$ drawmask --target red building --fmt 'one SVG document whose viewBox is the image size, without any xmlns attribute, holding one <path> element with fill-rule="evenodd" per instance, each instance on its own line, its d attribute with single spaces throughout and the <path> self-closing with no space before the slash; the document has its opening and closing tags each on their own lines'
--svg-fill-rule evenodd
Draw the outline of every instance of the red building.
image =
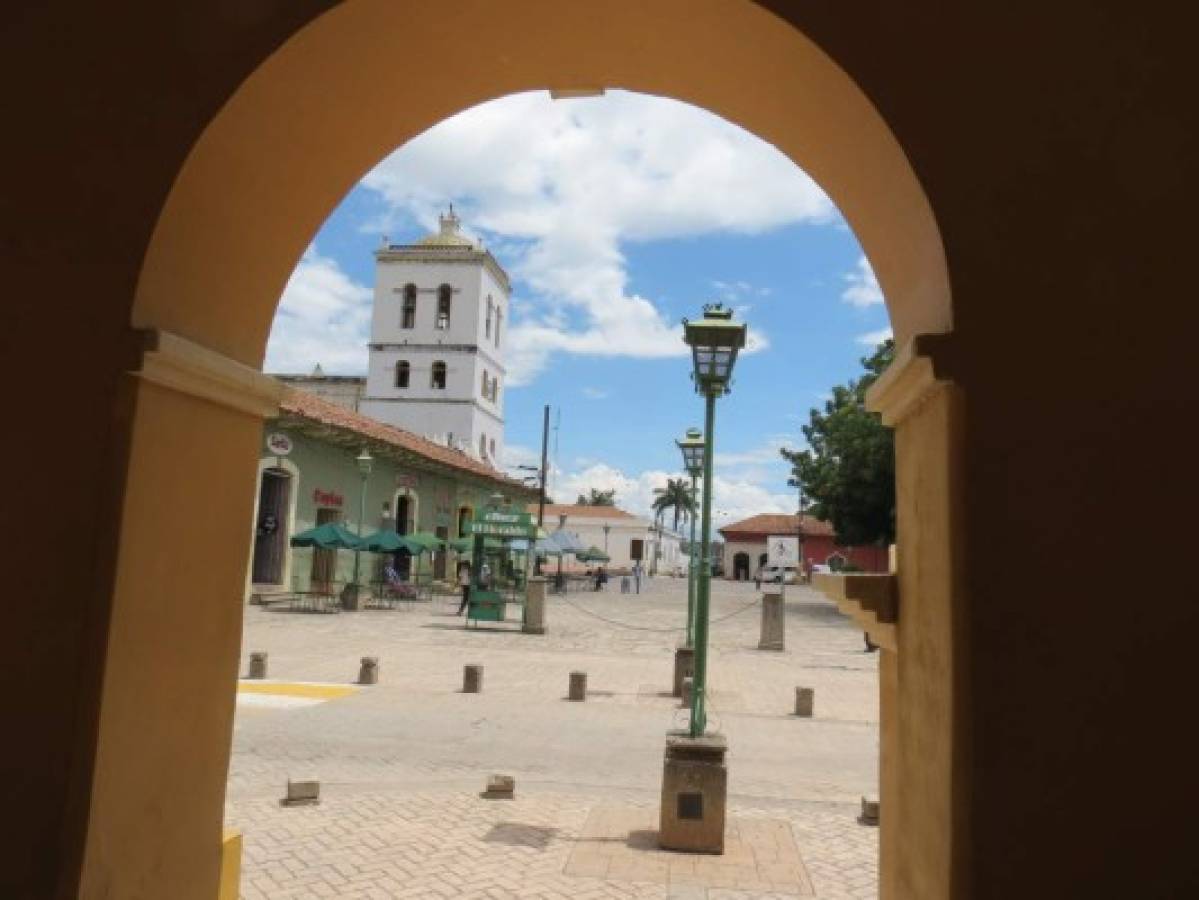
<svg viewBox="0 0 1199 900">
<path fill-rule="evenodd" d="M 767 557 L 767 538 L 777 535 L 802 535 L 802 558 L 814 565 L 827 564 L 832 557 L 836 556 L 866 572 L 888 572 L 888 550 L 886 546 L 864 545 L 843 546 L 836 543 L 832 525 L 808 515 L 801 517 L 795 515 L 761 514 L 717 529 L 724 539 L 723 561 L 725 578 L 732 580 L 749 580 L 760 565 L 765 565 Z"/>
</svg>

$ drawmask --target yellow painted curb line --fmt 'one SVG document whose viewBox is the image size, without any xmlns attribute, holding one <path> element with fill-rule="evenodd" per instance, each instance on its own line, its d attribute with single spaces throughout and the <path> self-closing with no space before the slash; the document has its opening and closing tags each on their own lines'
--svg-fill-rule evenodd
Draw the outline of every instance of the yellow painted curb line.
<svg viewBox="0 0 1199 900">
<path fill-rule="evenodd" d="M 356 693 L 359 689 L 351 686 L 298 683 L 279 683 L 238 681 L 238 693 L 248 693 L 307 698 L 322 699 L 336 699 Z"/>
</svg>

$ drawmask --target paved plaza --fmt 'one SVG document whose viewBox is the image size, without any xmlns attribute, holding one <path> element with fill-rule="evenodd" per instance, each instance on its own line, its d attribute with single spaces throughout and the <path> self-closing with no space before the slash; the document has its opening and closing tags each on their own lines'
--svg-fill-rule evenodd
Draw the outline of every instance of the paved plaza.
<svg viewBox="0 0 1199 900">
<path fill-rule="evenodd" d="M 805 587 L 787 586 L 785 652 L 758 651 L 760 597 L 751 585 L 714 581 L 710 663 L 711 725 L 729 741 L 729 820 L 723 857 L 661 852 L 654 842 L 666 730 L 685 726 L 686 714 L 669 695 L 673 656 L 685 616 L 686 581 L 657 577 L 638 594 L 621 594 L 615 578 L 604 592 L 549 596 L 545 636 L 522 635 L 517 623 L 465 630 L 450 596 L 403 609 L 316 615 L 250 606 L 245 615 L 243 662 L 252 650 L 269 653 L 268 681 L 241 682 L 227 801 L 226 824 L 243 831 L 242 896 L 248 900 L 329 897 L 726 898 L 774 897 L 875 898 L 878 830 L 857 822 L 861 794 L 877 795 L 878 711 L 876 654 L 864 654 L 862 635 L 829 601 Z M 282 807 L 287 778 L 321 780 L 320 805 Z M 503 801 L 480 796 L 491 773 L 515 776 L 516 798 Z M 809 719 L 793 716 L 795 686 L 815 688 L 815 716 Z M 587 671 L 589 696 L 582 704 L 565 699 L 570 671 Z M 379 684 L 355 685 L 361 656 L 379 657 Z M 482 694 L 461 693 L 465 664 L 484 666 Z"/>
</svg>

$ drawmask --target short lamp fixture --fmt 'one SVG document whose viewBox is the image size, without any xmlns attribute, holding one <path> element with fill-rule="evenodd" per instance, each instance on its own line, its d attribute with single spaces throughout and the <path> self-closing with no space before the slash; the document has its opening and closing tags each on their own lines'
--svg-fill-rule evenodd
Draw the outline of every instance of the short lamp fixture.
<svg viewBox="0 0 1199 900">
<path fill-rule="evenodd" d="M 682 454 L 685 469 L 692 478 L 702 477 L 703 472 L 705 449 L 705 442 L 701 431 L 695 428 L 687 429 L 685 437 L 681 440 L 675 441 Z"/>
<path fill-rule="evenodd" d="M 369 454 L 367 448 L 363 448 L 360 454 L 356 457 L 356 461 L 359 472 L 364 476 L 369 475 L 372 470 L 374 458 Z"/>
</svg>

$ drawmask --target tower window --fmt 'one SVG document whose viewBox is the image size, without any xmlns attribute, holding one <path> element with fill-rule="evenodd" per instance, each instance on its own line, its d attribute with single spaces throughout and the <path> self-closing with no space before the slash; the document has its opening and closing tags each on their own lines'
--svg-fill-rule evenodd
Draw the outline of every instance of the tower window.
<svg viewBox="0 0 1199 900">
<path fill-rule="evenodd" d="M 498 403 L 498 376 L 497 376 L 491 380 L 490 389 L 490 398 L 493 403 Z"/>
<path fill-rule="evenodd" d="M 486 458 L 487 454 L 487 441 L 485 435 L 480 435 L 479 446 L 480 458 Z"/>
<path fill-rule="evenodd" d="M 395 387 L 400 388 L 408 388 L 410 380 L 410 365 L 408 361 L 404 360 L 399 360 L 395 366 Z"/>
<path fill-rule="evenodd" d="M 482 374 L 482 384 L 481 386 L 482 396 L 485 400 L 489 395 L 489 380 L 487 372 L 485 370 Z"/>
<path fill-rule="evenodd" d="M 492 331 L 492 320 L 494 309 L 494 304 L 492 298 L 488 295 L 487 302 L 485 325 L 485 337 L 490 338 Z"/>
<path fill-rule="evenodd" d="M 494 459 L 495 453 L 495 442 L 493 437 L 489 441 L 489 446 L 490 454 Z"/>
<path fill-rule="evenodd" d="M 447 330 L 450 326 L 451 303 L 452 297 L 452 287 L 448 284 L 441 284 L 438 289 L 438 307 L 436 323 L 435 327 L 440 330 Z"/>
<path fill-rule="evenodd" d="M 502 312 L 498 307 L 496 310 L 496 315 L 494 343 L 497 348 L 499 348 L 500 344 L 502 317 Z"/>
<path fill-rule="evenodd" d="M 445 361 L 437 361 L 432 364 L 431 375 L 431 387 L 434 389 L 445 389 L 447 382 L 447 369 Z"/>
<path fill-rule="evenodd" d="M 410 283 L 404 286 L 403 293 L 401 324 L 401 328 L 406 329 L 411 329 L 415 328 L 417 295 L 417 290 L 414 284 Z"/>
</svg>

